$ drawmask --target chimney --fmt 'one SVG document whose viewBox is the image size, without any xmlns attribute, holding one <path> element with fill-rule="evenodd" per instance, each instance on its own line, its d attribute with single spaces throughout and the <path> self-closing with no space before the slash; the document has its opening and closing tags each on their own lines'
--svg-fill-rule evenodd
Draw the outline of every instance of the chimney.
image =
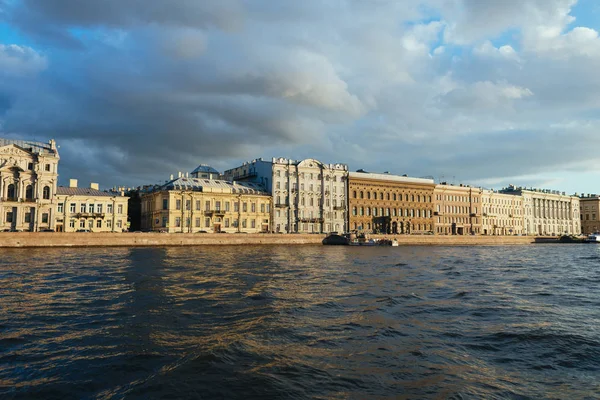
<svg viewBox="0 0 600 400">
<path fill-rule="evenodd" d="M 77 188 L 77 181 L 78 183 L 77 179 L 70 179 L 69 182 L 69 187 L 72 188 Z"/>
<path fill-rule="evenodd" d="M 99 190 L 99 184 L 97 183 L 90 183 L 90 189 Z"/>
</svg>

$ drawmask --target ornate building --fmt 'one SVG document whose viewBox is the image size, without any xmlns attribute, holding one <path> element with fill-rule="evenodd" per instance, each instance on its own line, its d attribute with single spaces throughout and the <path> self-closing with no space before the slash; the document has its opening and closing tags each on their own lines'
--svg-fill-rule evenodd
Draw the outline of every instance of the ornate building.
<svg viewBox="0 0 600 400">
<path fill-rule="evenodd" d="M 87 231 L 94 232 L 122 232 L 128 230 L 127 217 L 128 213 L 128 198 L 121 193 L 104 191 L 99 190 L 98 184 L 92 183 L 89 188 L 78 188 L 76 179 L 71 179 L 69 187 L 58 186 L 56 198 L 56 232 L 65 232 Z"/>
<path fill-rule="evenodd" d="M 263 185 L 272 196 L 274 205 L 273 209 L 271 230 L 277 232 L 300 232 L 304 233 L 339 232 L 345 232 L 347 228 L 346 196 L 348 171 L 346 164 L 324 164 L 314 159 L 309 159 L 298 161 L 281 158 L 274 158 L 270 161 L 258 159 L 245 163 L 241 166 L 225 171 L 223 176 L 228 180 L 254 182 Z"/>
<path fill-rule="evenodd" d="M 484 235 L 519 235 L 523 234 L 524 215 L 523 196 L 504 194 L 496 191 L 484 189 L 481 195 L 482 221 L 482 229 L 481 233 Z"/>
<path fill-rule="evenodd" d="M 523 227 L 525 235 L 546 235 L 575 234 L 581 233 L 580 210 L 580 199 L 574 196 L 570 196 L 555 190 L 535 189 L 527 189 L 510 185 L 509 187 L 501 190 L 500 193 L 519 196 L 523 197 L 524 217 Z"/>
<path fill-rule="evenodd" d="M 443 183 L 435 186 L 434 198 L 435 208 L 434 214 L 435 230 L 435 234 L 450 235 L 458 235 L 481 234 L 481 211 L 482 207 L 481 200 L 481 189 L 471 187 L 462 185 L 456 186 Z"/>
<path fill-rule="evenodd" d="M 600 231 L 600 196 L 593 194 L 589 194 L 586 196 L 582 195 L 580 198 L 580 210 L 581 208 L 580 216 L 582 233 L 587 234 L 595 233 Z"/>
<path fill-rule="evenodd" d="M 351 231 L 358 231 L 370 233 L 404 234 L 433 232 L 433 197 L 435 185 L 433 179 L 414 178 L 389 174 L 368 173 L 359 171 L 348 173 L 349 207 L 349 225 Z"/>
<path fill-rule="evenodd" d="M 54 229 L 54 201 L 57 187 L 59 155 L 55 141 L 51 140 L 47 143 L 22 140 L 0 139 L 0 230 L 23 231 L 37 231 L 49 229 Z"/>
<path fill-rule="evenodd" d="M 209 179 L 189 178 L 181 174 L 178 178 L 170 180 L 166 184 L 149 189 L 141 195 L 141 226 L 144 231 L 162 231 L 171 233 L 180 232 L 190 233 L 195 232 L 220 232 L 233 233 L 240 232 L 251 233 L 268 232 L 270 224 L 271 204 L 271 198 L 261 185 L 249 182 L 237 182 Z"/>
</svg>

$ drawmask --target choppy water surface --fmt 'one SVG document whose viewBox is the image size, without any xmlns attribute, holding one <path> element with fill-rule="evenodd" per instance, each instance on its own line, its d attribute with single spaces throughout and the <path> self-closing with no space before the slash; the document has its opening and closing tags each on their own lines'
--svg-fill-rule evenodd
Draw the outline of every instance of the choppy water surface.
<svg viewBox="0 0 600 400">
<path fill-rule="evenodd" d="M 600 397 L 600 245 L 533 245 L 504 247 L 423 247 L 367 248 L 300 246 L 96 249 L 0 250 L 0 398 L 398 398 L 578 399 Z"/>
</svg>

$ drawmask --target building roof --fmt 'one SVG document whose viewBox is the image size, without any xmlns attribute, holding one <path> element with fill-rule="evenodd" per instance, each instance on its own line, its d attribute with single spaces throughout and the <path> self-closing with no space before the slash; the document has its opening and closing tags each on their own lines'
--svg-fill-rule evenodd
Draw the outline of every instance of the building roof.
<svg viewBox="0 0 600 400">
<path fill-rule="evenodd" d="M 117 196 L 121 197 L 119 193 L 103 191 L 98 190 L 89 188 L 78 188 L 58 186 L 57 189 L 57 195 L 83 196 L 96 196 L 113 197 Z"/>
<path fill-rule="evenodd" d="M 357 172 L 349 172 L 349 178 L 374 180 L 389 181 L 411 183 L 429 184 L 434 185 L 434 179 L 419 178 L 415 178 L 411 177 L 401 176 L 390 174 L 385 174 L 362 172 Z"/>
<path fill-rule="evenodd" d="M 206 164 L 200 164 L 197 168 L 192 171 L 192 174 L 197 173 L 203 173 L 220 174 L 219 171 L 218 171 L 212 167 Z"/>
<path fill-rule="evenodd" d="M 13 144 L 27 151 L 38 154 L 44 154 L 49 155 L 58 153 L 55 149 L 53 149 L 50 143 L 45 143 L 27 140 L 23 140 L 9 139 L 0 138 L 0 147 L 9 145 Z"/>
<path fill-rule="evenodd" d="M 248 182 L 234 182 L 223 180 L 204 179 L 200 178 L 179 177 L 170 181 L 154 190 L 182 190 L 207 192 L 220 191 L 226 193 L 239 193 L 250 194 L 269 195 L 264 188 L 264 187 L 256 183 Z"/>
</svg>

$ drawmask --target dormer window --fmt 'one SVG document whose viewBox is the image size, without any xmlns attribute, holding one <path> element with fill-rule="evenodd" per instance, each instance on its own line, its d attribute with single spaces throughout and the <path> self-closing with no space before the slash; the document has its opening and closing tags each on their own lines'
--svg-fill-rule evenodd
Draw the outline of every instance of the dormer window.
<svg viewBox="0 0 600 400">
<path fill-rule="evenodd" d="M 50 164 L 45 164 L 45 171 L 49 172 L 50 170 Z"/>
</svg>

